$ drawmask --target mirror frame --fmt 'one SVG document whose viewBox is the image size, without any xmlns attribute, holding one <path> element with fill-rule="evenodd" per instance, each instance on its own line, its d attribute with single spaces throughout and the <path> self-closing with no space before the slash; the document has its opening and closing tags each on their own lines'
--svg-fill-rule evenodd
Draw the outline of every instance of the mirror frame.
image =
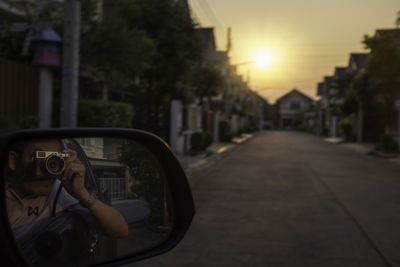
<svg viewBox="0 0 400 267">
<path fill-rule="evenodd" d="M 162 254 L 172 249 L 181 241 L 191 224 L 195 213 L 194 203 L 190 187 L 185 173 L 181 165 L 175 156 L 168 144 L 156 135 L 141 130 L 110 128 L 82 128 L 64 129 L 39 130 L 25 130 L 12 133 L 0 137 L 0 162 L 7 160 L 6 150 L 10 144 L 18 141 L 30 139 L 59 138 L 96 137 L 131 139 L 142 144 L 154 154 L 165 171 L 167 182 L 169 185 L 171 192 L 174 225 L 169 236 L 164 242 L 157 246 L 140 252 L 130 254 L 96 264 L 111 266 L 125 264 L 142 260 Z M 1 194 L 0 213 L 0 242 L 2 259 L 5 265 L 8 263 L 15 265 L 27 264 L 20 253 L 13 236 L 11 228 L 9 224 L 5 201 L 6 201 L 5 194 Z M 0 185 L 1 192 L 5 192 L 5 184 L 3 181 Z M 5 165 L 0 163 L 0 169 L 3 174 Z"/>
</svg>

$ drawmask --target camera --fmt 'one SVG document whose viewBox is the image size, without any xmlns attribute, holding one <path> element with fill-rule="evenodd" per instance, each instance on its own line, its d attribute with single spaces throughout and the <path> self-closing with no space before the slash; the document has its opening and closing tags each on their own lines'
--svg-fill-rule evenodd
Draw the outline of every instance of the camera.
<svg viewBox="0 0 400 267">
<path fill-rule="evenodd" d="M 71 156 L 67 153 L 63 153 L 50 151 L 36 151 L 34 157 L 35 165 L 35 173 L 36 178 L 56 178 L 62 174 L 65 168 L 66 160 Z"/>
</svg>

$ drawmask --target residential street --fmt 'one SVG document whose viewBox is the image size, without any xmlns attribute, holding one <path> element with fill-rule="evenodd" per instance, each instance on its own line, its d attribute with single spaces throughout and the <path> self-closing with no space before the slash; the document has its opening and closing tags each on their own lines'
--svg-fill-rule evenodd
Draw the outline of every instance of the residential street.
<svg viewBox="0 0 400 267">
<path fill-rule="evenodd" d="M 400 166 L 324 142 L 321 138 L 311 135 L 293 132 L 268 131 L 260 134 L 246 143 L 241 145 L 209 169 L 190 177 L 196 205 L 196 214 L 193 224 L 185 238 L 173 251 L 159 257 L 130 265 L 147 267 L 164 266 L 338 266 L 400 266 Z"/>
</svg>

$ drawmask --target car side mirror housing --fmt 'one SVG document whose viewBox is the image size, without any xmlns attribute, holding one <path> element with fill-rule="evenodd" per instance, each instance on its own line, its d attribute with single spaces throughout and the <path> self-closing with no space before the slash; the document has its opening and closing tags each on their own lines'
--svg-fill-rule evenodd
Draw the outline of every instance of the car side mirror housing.
<svg viewBox="0 0 400 267">
<path fill-rule="evenodd" d="M 192 221 L 194 214 L 194 203 L 187 178 L 180 164 L 167 144 L 157 136 L 140 130 L 102 128 L 72 129 L 29 130 L 12 133 L 0 138 L 0 156 L 2 180 L 0 184 L 1 198 L 0 243 L 3 249 L 3 262 L 18 266 L 25 264 L 34 266 L 49 265 L 119 265 L 146 259 L 169 251 L 182 240 Z"/>
</svg>

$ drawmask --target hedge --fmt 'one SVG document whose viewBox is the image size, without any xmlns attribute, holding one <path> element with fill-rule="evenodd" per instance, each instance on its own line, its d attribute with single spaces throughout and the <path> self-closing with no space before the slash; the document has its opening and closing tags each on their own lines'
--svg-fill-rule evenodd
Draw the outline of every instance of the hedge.
<svg viewBox="0 0 400 267">
<path fill-rule="evenodd" d="M 226 120 L 221 120 L 219 123 L 219 137 L 220 141 L 225 142 L 230 142 L 233 136 L 232 133 L 232 126 L 230 121 Z"/>
<path fill-rule="evenodd" d="M 134 115 L 133 109 L 132 105 L 124 103 L 99 100 L 80 99 L 79 102 L 78 123 L 80 127 L 109 127 L 128 128 L 132 128 L 132 122 Z"/>
<path fill-rule="evenodd" d="M 39 122 L 38 117 L 30 115 L 28 116 L 22 116 L 12 119 L 5 117 L 0 117 L 0 134 L 2 134 L 18 130 L 27 129 L 34 129 L 39 127 Z"/>
<path fill-rule="evenodd" d="M 344 119 L 339 122 L 339 131 L 342 137 L 344 137 L 346 141 L 352 141 L 353 137 L 353 133 L 352 124 L 348 119 Z"/>
<path fill-rule="evenodd" d="M 191 135 L 190 143 L 191 141 L 191 149 L 193 153 L 197 153 L 203 150 L 204 150 L 213 143 L 213 138 L 211 134 L 207 132 L 196 132 Z"/>
</svg>

